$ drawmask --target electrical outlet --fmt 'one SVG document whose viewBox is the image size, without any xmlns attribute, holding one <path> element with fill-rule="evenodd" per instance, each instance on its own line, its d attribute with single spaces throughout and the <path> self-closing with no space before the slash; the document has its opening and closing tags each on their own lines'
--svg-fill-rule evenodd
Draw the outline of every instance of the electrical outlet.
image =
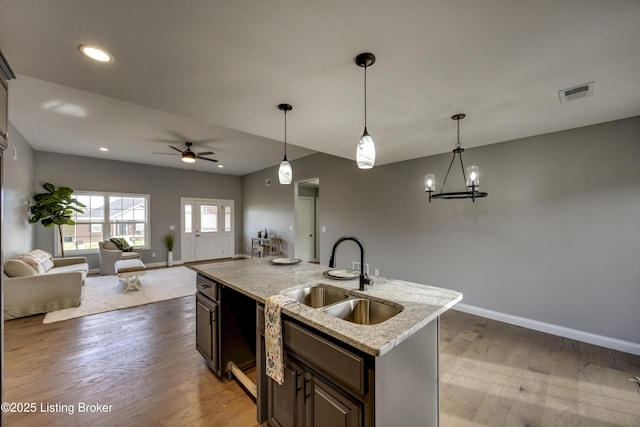
<svg viewBox="0 0 640 427">
<path fill-rule="evenodd" d="M 375 268 L 377 269 L 374 269 L 374 276 L 378 277 L 379 275 L 379 269 Z"/>
<path fill-rule="evenodd" d="M 156 252 L 152 252 L 152 258 L 155 258 L 156 256 Z"/>
<path fill-rule="evenodd" d="M 354 261 L 352 262 L 353 270 L 360 270 L 360 262 Z M 369 272 L 369 265 L 370 264 L 366 263 L 364 265 L 364 271 L 368 276 Z"/>
</svg>

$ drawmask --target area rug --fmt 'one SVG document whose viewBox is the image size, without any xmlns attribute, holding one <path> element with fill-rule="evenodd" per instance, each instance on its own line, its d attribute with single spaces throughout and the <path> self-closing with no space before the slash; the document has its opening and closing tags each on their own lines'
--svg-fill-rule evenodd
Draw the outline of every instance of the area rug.
<svg viewBox="0 0 640 427">
<path fill-rule="evenodd" d="M 140 279 L 141 285 L 139 291 L 130 291 L 122 294 L 122 287 L 117 276 L 113 275 L 105 276 L 90 276 L 86 278 L 83 293 L 81 305 L 77 307 L 64 309 L 48 313 L 42 323 L 48 323 L 131 307 L 195 294 L 196 288 L 196 272 L 184 266 L 177 267 L 149 270 Z"/>
</svg>

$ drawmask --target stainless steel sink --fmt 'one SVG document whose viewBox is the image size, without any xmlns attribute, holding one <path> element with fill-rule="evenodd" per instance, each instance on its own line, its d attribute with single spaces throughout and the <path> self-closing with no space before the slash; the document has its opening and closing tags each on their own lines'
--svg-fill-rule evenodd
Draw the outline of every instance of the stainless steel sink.
<svg viewBox="0 0 640 427">
<path fill-rule="evenodd" d="M 347 299 L 348 295 L 343 291 L 339 289 L 320 284 L 290 291 L 283 294 L 296 300 L 300 303 L 313 308 L 319 308 L 333 304 Z"/>
<path fill-rule="evenodd" d="M 333 316 L 353 323 L 365 325 L 371 325 L 380 323 L 393 317 L 401 312 L 403 308 L 396 306 L 372 300 L 360 298 L 356 298 L 337 303 L 327 308 L 323 309 L 324 312 Z"/>
</svg>

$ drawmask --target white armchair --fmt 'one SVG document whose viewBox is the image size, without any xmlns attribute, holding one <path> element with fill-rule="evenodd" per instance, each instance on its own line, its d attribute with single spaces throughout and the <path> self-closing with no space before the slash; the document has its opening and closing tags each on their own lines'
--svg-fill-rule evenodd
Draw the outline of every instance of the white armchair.
<svg viewBox="0 0 640 427">
<path fill-rule="evenodd" d="M 135 251 L 128 252 L 124 252 L 117 247 L 113 242 L 108 240 L 99 242 L 100 256 L 100 275 L 111 275 L 116 274 L 115 269 L 115 261 L 124 260 L 140 258 L 141 254 Z"/>
</svg>

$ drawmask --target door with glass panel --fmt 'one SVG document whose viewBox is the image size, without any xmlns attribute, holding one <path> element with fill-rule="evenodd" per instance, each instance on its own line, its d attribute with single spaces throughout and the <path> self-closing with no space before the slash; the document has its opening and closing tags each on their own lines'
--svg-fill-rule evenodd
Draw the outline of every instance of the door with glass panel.
<svg viewBox="0 0 640 427">
<path fill-rule="evenodd" d="M 232 257 L 234 252 L 233 200 L 181 198 L 181 259 L 185 262 Z"/>
</svg>

